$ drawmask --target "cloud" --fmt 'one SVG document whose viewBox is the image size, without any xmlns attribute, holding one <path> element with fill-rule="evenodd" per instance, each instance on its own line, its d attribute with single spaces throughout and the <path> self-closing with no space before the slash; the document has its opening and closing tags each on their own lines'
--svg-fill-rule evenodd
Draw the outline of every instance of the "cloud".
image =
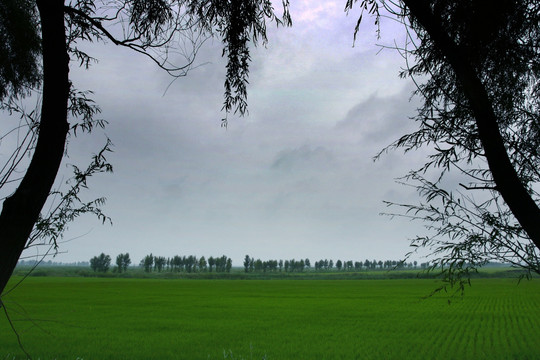
<svg viewBox="0 0 540 360">
<path fill-rule="evenodd" d="M 334 157 L 331 151 L 321 146 L 315 147 L 305 145 L 294 149 L 281 151 L 276 157 L 271 166 L 272 169 L 289 172 L 293 171 L 313 169 L 327 169 L 334 166 Z"/>
<path fill-rule="evenodd" d="M 219 41 L 210 41 L 200 50 L 198 63 L 208 63 L 173 83 L 164 94 L 171 80 L 143 57 L 111 47 L 94 47 L 89 52 L 102 60 L 88 72 L 73 70 L 72 75 L 77 86 L 95 91 L 95 100 L 103 109 L 102 116 L 111 122 L 106 131 L 116 146 L 110 157 L 116 173 L 91 179 L 91 195 L 108 197 L 105 212 L 113 218 L 113 227 L 102 227 L 93 219 L 84 218 L 73 224 L 67 237 L 75 237 L 94 229 L 89 235 L 66 246 L 65 260 L 86 260 L 102 251 L 111 254 L 128 251 L 137 259 L 151 252 L 162 255 L 187 254 L 207 255 L 228 254 L 238 264 L 246 253 L 260 258 L 319 257 L 335 258 L 350 254 L 363 258 L 397 257 L 406 252 L 405 230 L 378 216 L 385 195 L 397 188 L 392 179 L 403 174 L 415 160 L 393 153 L 374 164 L 371 159 L 379 150 L 415 125 L 407 118 L 414 112 L 414 104 L 408 101 L 410 88 L 396 76 L 402 60 L 397 53 L 385 52 L 377 56 L 373 28 L 352 48 L 352 34 L 356 20 L 353 15 L 345 17 L 341 2 L 305 1 L 293 4 L 295 25 L 289 29 L 269 27 L 269 45 L 254 50 L 248 90 L 249 116 L 240 118 L 231 114 L 227 130 L 220 126 L 225 68 Z M 73 140 L 69 147 L 73 161 L 82 161 L 103 142 L 103 135 Z M 393 195 L 403 195 L 398 188 Z M 382 33 L 392 39 L 393 33 Z"/>
<path fill-rule="evenodd" d="M 342 133 L 355 133 L 363 142 L 387 145 L 406 133 L 414 129 L 414 121 L 410 119 L 413 116 L 418 102 L 409 100 L 413 89 L 410 83 L 397 93 L 389 96 L 384 96 L 380 95 L 376 92 L 372 94 L 365 100 L 352 107 L 344 118 L 336 124 L 336 129 Z"/>
</svg>

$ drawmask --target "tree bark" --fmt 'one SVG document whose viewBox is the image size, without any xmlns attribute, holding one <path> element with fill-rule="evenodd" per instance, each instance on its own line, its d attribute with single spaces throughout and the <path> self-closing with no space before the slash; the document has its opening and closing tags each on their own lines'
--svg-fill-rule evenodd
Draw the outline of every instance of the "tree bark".
<svg viewBox="0 0 540 360">
<path fill-rule="evenodd" d="M 413 16 L 424 28 L 451 65 L 460 83 L 474 114 L 479 135 L 493 179 L 497 189 L 520 224 L 539 250 L 540 248 L 540 209 L 520 180 L 508 156 L 498 125 L 497 118 L 487 92 L 478 75 L 468 61 L 468 57 L 465 51 L 452 40 L 443 29 L 440 22 L 432 12 L 428 0 L 403 0 Z"/>
<path fill-rule="evenodd" d="M 41 115 L 38 140 L 32 159 L 26 173 L 16 191 L 4 201 L 2 210 L 0 214 L 0 294 L 2 294 L 24 248 L 42 208 L 46 201 L 53 185 L 64 153 L 64 149 L 69 126 L 67 120 L 67 111 L 70 86 L 68 77 L 69 69 L 69 58 L 67 50 L 64 21 L 63 0 L 36 0 L 41 22 L 42 40 L 43 74 L 43 93 Z"/>
</svg>

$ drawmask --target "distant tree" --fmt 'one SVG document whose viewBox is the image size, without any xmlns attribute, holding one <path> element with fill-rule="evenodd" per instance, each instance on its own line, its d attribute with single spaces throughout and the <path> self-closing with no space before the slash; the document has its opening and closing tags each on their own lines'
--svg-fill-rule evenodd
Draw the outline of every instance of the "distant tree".
<svg viewBox="0 0 540 360">
<path fill-rule="evenodd" d="M 304 262 L 306 267 L 309 269 L 311 266 L 311 264 L 309 258 L 306 258 Z"/>
<path fill-rule="evenodd" d="M 209 272 L 212 272 L 213 266 L 215 265 L 216 261 L 214 258 L 215 257 L 210 256 L 208 259 Z"/>
<path fill-rule="evenodd" d="M 148 254 L 150 255 L 146 255 L 141 261 L 140 264 L 144 269 L 144 271 L 148 273 L 152 271 L 154 262 L 154 257 L 152 254 Z"/>
<path fill-rule="evenodd" d="M 119 273 L 123 272 L 127 272 L 126 271 L 128 267 L 131 263 L 131 260 L 128 252 L 127 254 L 119 254 L 116 258 L 116 269 Z"/>
<path fill-rule="evenodd" d="M 263 263 L 261 259 L 257 259 L 254 263 L 254 270 L 257 272 L 261 272 L 263 269 Z"/>
<path fill-rule="evenodd" d="M 185 265 L 186 271 L 189 273 L 195 272 L 197 271 L 198 261 L 197 257 L 193 255 L 191 255 L 186 258 Z"/>
<path fill-rule="evenodd" d="M 280 259 L 278 264 L 279 268 L 279 272 L 282 272 L 283 267 L 284 263 L 283 265 L 283 260 Z"/>
<path fill-rule="evenodd" d="M 354 266 L 355 270 L 357 271 L 361 270 L 362 266 L 362 263 L 358 261 L 355 261 Z"/>
<path fill-rule="evenodd" d="M 181 271 L 182 263 L 182 257 L 175 255 L 171 260 L 171 267 L 172 271 L 177 272 Z"/>
<path fill-rule="evenodd" d="M 158 270 L 156 271 L 161 272 L 164 270 L 166 262 L 166 258 L 162 256 L 155 256 L 154 259 L 154 270 Z"/>
<path fill-rule="evenodd" d="M 249 255 L 245 255 L 245 258 L 243 263 L 244 267 L 245 274 L 246 273 L 250 272 L 249 271 L 250 260 L 250 256 Z"/>
<path fill-rule="evenodd" d="M 123 254 L 118 254 L 116 258 L 116 268 L 112 270 L 121 273 L 123 270 L 122 264 L 123 262 Z"/>
<path fill-rule="evenodd" d="M 285 260 L 284 264 L 284 268 L 285 272 L 289 272 L 290 266 L 289 260 Z"/>
<path fill-rule="evenodd" d="M 207 270 L 207 262 L 204 256 L 202 256 L 199 260 L 199 271 L 204 272 Z"/>
<path fill-rule="evenodd" d="M 215 258 L 216 272 L 226 272 L 226 267 L 228 258 L 226 258 L 228 257 L 224 255 L 220 257 Z"/>
<path fill-rule="evenodd" d="M 336 267 L 339 272 L 342 268 L 342 264 L 343 265 L 341 260 L 337 260 L 336 263 Z"/>
<path fill-rule="evenodd" d="M 226 262 L 225 271 L 228 273 L 230 273 L 232 268 L 232 260 L 231 258 L 227 258 Z"/>
<path fill-rule="evenodd" d="M 329 260 L 328 265 L 328 269 L 332 270 L 331 269 L 333 268 L 334 264 L 333 260 Z"/>
<path fill-rule="evenodd" d="M 90 259 L 90 266 L 94 272 L 107 272 L 110 266 L 111 260 L 110 256 L 103 253 L 102 253 L 98 256 L 96 256 Z"/>
</svg>

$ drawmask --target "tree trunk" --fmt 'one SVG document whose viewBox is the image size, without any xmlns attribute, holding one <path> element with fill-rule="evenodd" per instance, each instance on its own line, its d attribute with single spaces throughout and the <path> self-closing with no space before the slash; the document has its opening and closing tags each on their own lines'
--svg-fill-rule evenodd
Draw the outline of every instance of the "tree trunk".
<svg viewBox="0 0 540 360">
<path fill-rule="evenodd" d="M 453 69 L 460 83 L 474 113 L 479 135 L 493 179 L 499 192 L 520 224 L 539 250 L 540 248 L 540 209 L 521 182 L 508 156 L 492 105 L 485 87 L 467 59 L 467 55 L 446 33 L 432 12 L 428 0 L 403 0 L 411 13 L 425 29 L 431 38 L 442 52 Z"/>
<path fill-rule="evenodd" d="M 69 127 L 67 121 L 67 110 L 70 85 L 68 77 L 69 67 L 69 57 L 67 51 L 64 21 L 63 0 L 37 0 L 38 9 L 41 22 L 43 66 L 43 95 L 39 136 L 33 156 L 25 175 L 16 191 L 4 201 L 2 210 L 0 214 L 0 294 L 2 294 L 24 248 L 42 208 L 46 201 L 53 185 L 63 156 L 66 138 Z"/>
</svg>

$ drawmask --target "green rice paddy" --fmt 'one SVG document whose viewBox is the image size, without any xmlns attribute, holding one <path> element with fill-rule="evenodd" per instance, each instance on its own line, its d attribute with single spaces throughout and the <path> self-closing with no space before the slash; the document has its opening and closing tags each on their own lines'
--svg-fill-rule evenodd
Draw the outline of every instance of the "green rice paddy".
<svg viewBox="0 0 540 360">
<path fill-rule="evenodd" d="M 540 359 L 540 282 L 536 280 L 517 283 L 516 279 L 475 279 L 463 297 L 454 297 L 450 303 L 444 294 L 422 299 L 438 285 L 434 280 L 418 279 L 384 280 L 174 280 L 105 278 L 63 278 L 36 277 L 27 279 L 4 300 L 26 350 L 35 359 L 281 359 Z M 0 360 L 26 359 L 6 319 L 4 315 L 0 319 Z"/>
</svg>

